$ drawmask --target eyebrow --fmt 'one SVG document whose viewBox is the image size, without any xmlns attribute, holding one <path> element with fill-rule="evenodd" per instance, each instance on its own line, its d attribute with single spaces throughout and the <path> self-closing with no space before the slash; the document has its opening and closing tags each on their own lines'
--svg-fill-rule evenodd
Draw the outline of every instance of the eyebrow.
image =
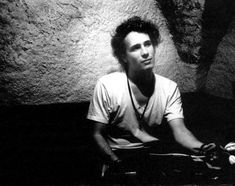
<svg viewBox="0 0 235 186">
<path fill-rule="evenodd" d="M 131 51 L 139 47 L 140 47 L 141 44 L 138 43 L 130 47 L 130 49 Z M 149 39 L 145 41 L 144 42 L 143 44 L 145 44 L 143 45 L 151 43 L 152 44 L 151 40 Z"/>
<path fill-rule="evenodd" d="M 141 44 L 136 44 L 132 46 L 130 48 L 131 51 L 140 47 Z"/>
</svg>

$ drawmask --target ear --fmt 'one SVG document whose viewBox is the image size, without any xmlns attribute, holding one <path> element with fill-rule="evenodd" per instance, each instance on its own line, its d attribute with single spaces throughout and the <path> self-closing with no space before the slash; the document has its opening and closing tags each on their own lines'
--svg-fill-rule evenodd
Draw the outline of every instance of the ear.
<svg viewBox="0 0 235 186">
<path fill-rule="evenodd" d="M 125 55 L 122 55 L 122 61 L 127 64 L 127 60 Z"/>
</svg>

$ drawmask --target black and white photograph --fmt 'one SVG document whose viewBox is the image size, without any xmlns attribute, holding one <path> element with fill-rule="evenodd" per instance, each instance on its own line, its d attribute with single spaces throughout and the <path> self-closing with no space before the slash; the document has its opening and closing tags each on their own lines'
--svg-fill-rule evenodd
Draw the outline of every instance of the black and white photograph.
<svg viewBox="0 0 235 186">
<path fill-rule="evenodd" d="M 5 186 L 21 185 L 44 186 L 117 185 L 231 185 L 235 184 L 235 0 L 0 0 L 0 177 L 0 185 Z"/>
</svg>

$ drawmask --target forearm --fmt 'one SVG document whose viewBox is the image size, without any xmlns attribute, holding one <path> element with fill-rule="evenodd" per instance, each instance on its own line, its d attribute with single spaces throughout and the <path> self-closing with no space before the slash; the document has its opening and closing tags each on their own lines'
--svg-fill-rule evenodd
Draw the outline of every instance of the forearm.
<svg viewBox="0 0 235 186">
<path fill-rule="evenodd" d="M 174 133 L 175 140 L 184 147 L 196 153 L 198 153 L 200 148 L 203 143 L 196 138 L 189 130 L 185 128 L 185 129 L 181 130 L 183 131 L 178 131 Z"/>
<path fill-rule="evenodd" d="M 187 129 L 184 123 L 183 119 L 176 119 L 169 122 L 169 123 L 172 129 L 174 138 L 175 138 L 176 142 L 177 142 L 184 147 L 196 153 L 198 152 L 200 148 L 203 143 L 196 138 L 192 133 L 192 132 Z"/>
</svg>

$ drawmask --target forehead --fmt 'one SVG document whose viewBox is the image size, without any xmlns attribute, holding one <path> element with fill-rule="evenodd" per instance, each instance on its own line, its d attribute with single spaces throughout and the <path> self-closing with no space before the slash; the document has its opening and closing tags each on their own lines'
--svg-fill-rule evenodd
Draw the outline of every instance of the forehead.
<svg viewBox="0 0 235 186">
<path fill-rule="evenodd" d="M 150 40 L 150 38 L 148 34 L 147 33 L 131 32 L 124 38 L 124 42 L 127 47 L 129 46 L 129 47 L 134 45 L 144 43 L 146 41 Z"/>
</svg>

